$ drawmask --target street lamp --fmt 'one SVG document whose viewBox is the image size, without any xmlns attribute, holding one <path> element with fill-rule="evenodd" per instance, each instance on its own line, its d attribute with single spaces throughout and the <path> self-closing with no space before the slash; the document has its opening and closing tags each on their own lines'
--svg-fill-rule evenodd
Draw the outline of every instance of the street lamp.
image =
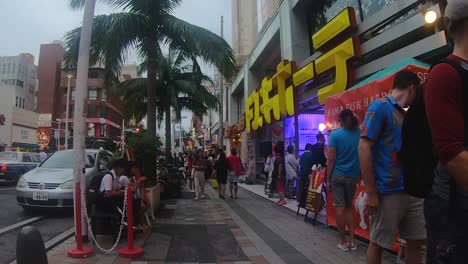
<svg viewBox="0 0 468 264">
<path fill-rule="evenodd" d="M 65 149 L 68 149 L 69 130 L 69 109 L 70 91 L 70 83 L 73 76 L 72 74 L 67 74 L 66 79 L 67 77 L 68 83 L 67 88 L 66 107 L 66 111 L 65 130 Z"/>
<path fill-rule="evenodd" d="M 61 133 L 60 134 L 61 129 L 61 123 L 62 119 L 57 118 L 56 121 L 58 125 L 58 128 L 57 133 L 54 134 L 55 137 L 55 135 L 57 136 L 57 140 L 58 144 L 57 145 L 57 149 L 60 150 L 61 139 L 60 141 Z"/>
</svg>

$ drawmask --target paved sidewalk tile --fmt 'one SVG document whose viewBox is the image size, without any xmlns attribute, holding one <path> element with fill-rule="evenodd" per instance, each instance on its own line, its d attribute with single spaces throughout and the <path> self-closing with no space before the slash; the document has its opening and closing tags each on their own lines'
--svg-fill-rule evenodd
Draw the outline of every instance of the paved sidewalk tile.
<svg viewBox="0 0 468 264">
<path fill-rule="evenodd" d="M 303 221 L 303 217 L 295 215 L 293 211 L 279 207 L 267 200 L 241 188 L 239 192 L 239 199 L 218 199 L 216 191 L 208 186 L 206 199 L 196 201 L 190 198 L 193 194 L 185 193 L 182 199 L 163 201 L 166 205 L 158 215 L 157 219 L 149 231 L 136 237 L 136 244 L 144 248 L 145 254 L 140 258 L 132 260 L 119 257 L 117 251 L 107 254 L 100 253 L 98 249 L 94 247 L 94 255 L 86 259 L 79 260 L 68 258 L 66 253 L 68 249 L 74 245 L 74 240 L 70 239 L 48 252 L 50 264 L 60 263 L 145 264 L 176 263 L 214 263 L 239 264 L 246 263 L 263 264 L 267 263 L 276 264 L 288 263 L 297 264 L 307 263 L 320 264 L 365 263 L 365 244 L 360 243 L 358 251 L 354 252 L 343 252 L 336 249 L 337 232 L 321 224 L 315 226 Z M 102 236 L 98 238 L 105 247 L 110 247 L 112 243 L 109 237 Z M 394 263 L 396 256 L 386 253 L 384 263 Z M 124 240 L 118 248 L 125 246 Z"/>
</svg>

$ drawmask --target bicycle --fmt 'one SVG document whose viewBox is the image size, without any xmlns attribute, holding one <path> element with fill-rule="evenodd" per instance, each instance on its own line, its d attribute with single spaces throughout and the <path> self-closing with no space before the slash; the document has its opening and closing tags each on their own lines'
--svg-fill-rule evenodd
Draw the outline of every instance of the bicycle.
<svg viewBox="0 0 468 264">
<path fill-rule="evenodd" d="M 180 198 L 182 190 L 186 187 L 186 179 L 185 172 L 172 166 L 168 166 L 161 163 L 158 170 L 158 183 L 160 183 L 162 196 L 164 198 Z"/>
</svg>

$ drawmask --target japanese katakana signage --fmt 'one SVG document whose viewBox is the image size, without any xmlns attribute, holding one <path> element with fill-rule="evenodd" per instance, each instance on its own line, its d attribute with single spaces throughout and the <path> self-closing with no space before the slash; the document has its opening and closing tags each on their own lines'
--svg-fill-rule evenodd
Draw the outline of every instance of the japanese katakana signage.
<svg viewBox="0 0 468 264">
<path fill-rule="evenodd" d="M 358 37 L 354 34 L 357 24 L 354 9 L 349 6 L 320 30 L 312 36 L 313 47 L 317 51 L 322 53 L 322 55 L 302 68 L 297 70 L 295 62 L 285 60 L 278 65 L 276 73 L 270 78 L 265 77 L 262 81 L 260 88 L 252 92 L 246 101 L 246 105 L 245 126 L 247 131 L 256 130 L 264 125 L 264 123 L 270 124 L 273 120 L 280 120 L 285 117 L 295 115 L 295 110 L 294 89 L 304 84 L 315 80 L 325 73 L 334 70 L 335 72 L 335 78 L 333 82 L 322 87 L 318 91 L 318 100 L 320 104 L 324 104 L 327 98 L 345 91 L 350 85 L 352 81 L 352 77 L 350 63 L 353 59 L 360 57 L 360 46 Z"/>
</svg>

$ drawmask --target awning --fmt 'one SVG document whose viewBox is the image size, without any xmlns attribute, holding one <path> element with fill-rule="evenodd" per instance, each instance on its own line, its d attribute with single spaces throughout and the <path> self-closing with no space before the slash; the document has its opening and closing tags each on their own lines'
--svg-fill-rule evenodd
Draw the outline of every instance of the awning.
<svg viewBox="0 0 468 264">
<path fill-rule="evenodd" d="M 39 150 L 40 148 L 41 147 L 37 144 L 23 143 L 17 142 L 13 142 L 12 147 L 12 148 L 16 148 L 32 150 Z"/>
<path fill-rule="evenodd" d="M 408 68 L 410 65 L 421 68 L 428 68 L 431 66 L 428 64 L 420 61 L 413 58 L 407 58 L 387 68 L 377 72 L 359 83 L 356 84 L 349 89 L 347 90 L 351 90 L 356 89 L 370 83 L 374 81 L 380 80 L 390 76 L 391 75 L 396 73 L 403 69 Z"/>
</svg>

